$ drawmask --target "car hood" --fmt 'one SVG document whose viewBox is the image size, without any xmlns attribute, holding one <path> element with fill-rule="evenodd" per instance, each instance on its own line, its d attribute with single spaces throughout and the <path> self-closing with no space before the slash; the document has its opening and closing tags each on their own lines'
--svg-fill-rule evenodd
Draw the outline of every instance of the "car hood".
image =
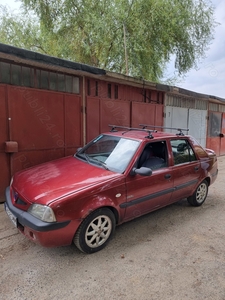
<svg viewBox="0 0 225 300">
<path fill-rule="evenodd" d="M 86 189 L 92 186 L 103 184 L 112 179 L 121 176 L 121 174 L 116 173 L 88 163 L 88 162 L 80 160 L 75 157 L 66 157 L 58 160 L 42 164 L 23 171 L 21 171 L 14 175 L 12 188 L 22 197 L 30 203 L 36 203 L 47 204 L 52 201 Z"/>
</svg>

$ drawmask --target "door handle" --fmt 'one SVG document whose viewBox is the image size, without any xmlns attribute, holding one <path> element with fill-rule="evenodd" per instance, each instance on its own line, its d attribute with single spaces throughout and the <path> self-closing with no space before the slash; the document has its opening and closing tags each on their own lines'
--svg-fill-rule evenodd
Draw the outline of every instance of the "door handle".
<svg viewBox="0 0 225 300">
<path fill-rule="evenodd" d="M 199 167 L 197 166 L 193 169 L 196 171 L 200 170 L 199 169 Z"/>
<path fill-rule="evenodd" d="M 167 174 L 163 177 L 166 179 L 170 179 L 171 178 L 171 174 Z"/>
</svg>

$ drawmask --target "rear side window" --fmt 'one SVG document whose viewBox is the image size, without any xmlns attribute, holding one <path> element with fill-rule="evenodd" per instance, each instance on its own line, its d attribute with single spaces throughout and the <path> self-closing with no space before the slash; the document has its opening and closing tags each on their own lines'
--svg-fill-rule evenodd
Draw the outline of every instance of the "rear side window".
<svg viewBox="0 0 225 300">
<path fill-rule="evenodd" d="M 172 149 L 173 156 L 175 165 L 191 162 L 196 160 L 196 157 L 194 152 L 188 140 L 182 139 L 175 139 L 177 140 L 172 140 L 170 141 Z"/>
</svg>

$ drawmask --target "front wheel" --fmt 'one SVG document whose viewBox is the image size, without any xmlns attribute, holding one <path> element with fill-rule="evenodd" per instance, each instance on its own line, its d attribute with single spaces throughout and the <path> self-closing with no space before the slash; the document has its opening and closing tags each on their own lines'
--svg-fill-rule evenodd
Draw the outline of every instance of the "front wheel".
<svg viewBox="0 0 225 300">
<path fill-rule="evenodd" d="M 203 204 L 207 196 L 208 192 L 208 182 L 205 180 L 201 182 L 192 196 L 188 197 L 187 199 L 190 205 L 195 206 L 199 206 Z"/>
<path fill-rule="evenodd" d="M 93 253 L 98 251 L 102 249 L 106 246 L 110 239 L 115 229 L 116 222 L 115 217 L 113 213 L 110 209 L 106 208 L 100 208 L 89 215 L 81 224 L 77 231 L 73 240 L 74 244 L 83 252 L 88 253 Z"/>
</svg>

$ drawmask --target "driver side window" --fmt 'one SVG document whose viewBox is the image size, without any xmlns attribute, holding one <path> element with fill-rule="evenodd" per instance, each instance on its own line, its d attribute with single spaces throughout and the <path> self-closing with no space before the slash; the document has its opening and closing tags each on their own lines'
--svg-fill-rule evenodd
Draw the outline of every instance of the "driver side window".
<svg viewBox="0 0 225 300">
<path fill-rule="evenodd" d="M 140 157 L 138 165 L 139 168 L 144 167 L 151 168 L 149 169 L 156 170 L 167 166 L 168 162 L 167 155 L 166 142 L 162 141 L 158 142 L 153 142 L 146 145 Z"/>
</svg>

